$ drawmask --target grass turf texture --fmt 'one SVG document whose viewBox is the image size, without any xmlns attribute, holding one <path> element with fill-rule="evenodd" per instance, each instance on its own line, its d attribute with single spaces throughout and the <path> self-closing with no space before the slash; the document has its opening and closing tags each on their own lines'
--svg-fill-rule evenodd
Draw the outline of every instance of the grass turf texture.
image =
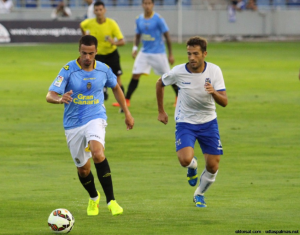
<svg viewBox="0 0 300 235">
<path fill-rule="evenodd" d="M 159 76 L 153 75 L 142 77 L 138 88 L 132 98 L 130 110 L 135 119 L 135 128 L 131 131 L 126 131 L 123 115 L 118 113 L 118 109 L 111 105 L 115 100 L 110 90 L 109 100 L 105 102 L 108 115 L 108 124 L 106 138 L 106 155 L 111 166 L 116 199 L 124 209 L 124 215 L 116 217 L 111 216 L 105 204 L 105 197 L 97 179 L 96 184 L 102 196 L 99 216 L 87 218 L 86 211 L 88 195 L 79 182 L 75 168 L 66 145 L 62 123 L 63 106 L 46 103 L 45 98 L 48 88 L 64 64 L 78 56 L 78 44 L 61 44 L 26 46 L 0 46 L 0 67 L 1 75 L 0 98 L 0 133 L 1 157 L 0 172 L 1 184 L 0 203 L 1 235 L 18 234 L 49 234 L 47 219 L 51 211 L 61 207 L 69 209 L 75 217 L 75 226 L 71 234 L 232 234 L 237 230 L 299 230 L 300 188 L 299 170 L 300 108 L 300 83 L 298 79 L 300 46 L 298 42 L 270 43 L 209 43 L 207 60 L 221 66 L 225 80 L 229 102 L 227 108 L 217 107 L 220 132 L 224 150 L 217 179 L 215 183 L 206 194 L 206 201 L 209 206 L 205 209 L 195 208 L 192 199 L 195 188 L 190 187 L 186 180 L 186 169 L 179 166 L 174 147 L 174 128 L 173 112 L 174 94 L 171 87 L 167 87 L 165 93 L 165 102 L 166 110 L 169 115 L 169 124 L 165 126 L 157 121 L 157 112 L 155 94 L 155 83 Z M 126 89 L 130 79 L 133 62 L 131 56 L 131 43 L 119 49 L 124 73 L 122 80 Z M 174 53 L 177 64 L 187 62 L 185 46 L 174 44 Z M 195 154 L 198 158 L 200 174 L 204 166 L 204 161 L 199 147 L 196 142 Z M 95 178 L 96 173 L 92 165 Z"/>
</svg>

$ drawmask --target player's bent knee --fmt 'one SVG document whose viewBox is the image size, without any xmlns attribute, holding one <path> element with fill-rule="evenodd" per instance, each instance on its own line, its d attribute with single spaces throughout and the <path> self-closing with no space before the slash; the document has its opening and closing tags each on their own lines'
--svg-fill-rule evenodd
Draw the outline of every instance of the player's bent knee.
<svg viewBox="0 0 300 235">
<path fill-rule="evenodd" d="M 80 177 L 85 178 L 89 175 L 90 171 L 90 169 L 84 168 L 78 168 L 78 175 L 79 173 Z"/>
<path fill-rule="evenodd" d="M 207 164 L 206 167 L 206 169 L 209 173 L 214 174 L 218 171 L 219 167 L 219 164 Z"/>
<path fill-rule="evenodd" d="M 104 152 L 103 151 L 99 149 L 100 150 L 95 150 L 90 153 L 92 153 L 92 157 L 95 163 L 97 163 L 102 162 L 105 158 Z"/>
<path fill-rule="evenodd" d="M 191 160 L 190 159 L 178 157 L 178 159 L 182 167 L 186 167 L 190 164 Z"/>
</svg>

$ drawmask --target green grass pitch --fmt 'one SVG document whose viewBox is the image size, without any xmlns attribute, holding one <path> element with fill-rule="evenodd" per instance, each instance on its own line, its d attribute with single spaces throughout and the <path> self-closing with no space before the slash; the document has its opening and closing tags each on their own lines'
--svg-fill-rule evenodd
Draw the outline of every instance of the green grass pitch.
<svg viewBox="0 0 300 235">
<path fill-rule="evenodd" d="M 138 235 L 167 234 L 235 234 L 236 230 L 257 230 L 263 233 L 267 230 L 299 230 L 300 212 L 300 146 L 300 82 L 298 78 L 300 62 L 300 51 L 299 42 L 255 42 L 253 43 L 209 43 L 207 60 L 220 66 L 224 75 L 229 101 L 227 108 L 217 107 L 218 119 L 224 154 L 221 158 L 219 173 L 216 181 L 206 194 L 207 209 L 195 208 L 192 199 L 195 188 L 190 187 L 186 180 L 186 169 L 179 166 L 174 147 L 174 93 L 171 87 L 167 87 L 165 93 L 165 106 L 170 120 L 166 126 L 157 121 L 157 111 L 155 93 L 155 84 L 158 76 L 153 73 L 142 77 L 138 88 L 132 98 L 130 110 L 135 119 L 134 130 L 126 131 L 123 115 L 118 113 L 118 109 L 111 105 L 115 100 L 110 90 L 109 100 L 105 102 L 108 118 L 105 152 L 111 167 L 116 199 L 124 209 L 123 216 L 113 217 L 108 211 L 105 201 L 105 197 L 97 179 L 96 185 L 102 196 L 99 216 L 87 217 L 86 212 L 88 195 L 79 182 L 65 139 L 62 123 L 63 107 L 46 103 L 45 98 L 49 86 L 63 66 L 69 61 L 78 58 L 78 44 L 45 44 L 25 46 L 13 45 L 1 45 L 0 50 L 0 160 L 0 235 L 39 235 L 50 234 L 47 224 L 47 218 L 52 210 L 62 207 L 70 210 L 76 219 L 73 235 L 118 234 Z M 130 80 L 133 61 L 131 54 L 132 43 L 128 43 L 125 47 L 119 47 L 124 74 L 122 80 L 126 89 Z M 173 48 L 176 64 L 185 63 L 187 59 L 185 45 L 174 44 Z M 196 142 L 195 153 L 199 160 L 199 174 L 204 167 L 204 161 L 199 147 Z"/>
</svg>

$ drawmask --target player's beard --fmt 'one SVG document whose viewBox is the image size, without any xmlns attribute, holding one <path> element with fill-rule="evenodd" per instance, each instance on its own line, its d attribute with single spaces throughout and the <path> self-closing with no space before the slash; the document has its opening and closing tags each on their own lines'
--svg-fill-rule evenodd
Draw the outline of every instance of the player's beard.
<svg viewBox="0 0 300 235">
<path fill-rule="evenodd" d="M 83 64 L 85 67 L 90 67 L 91 63 L 92 65 L 92 60 L 85 60 L 84 59 Z"/>
<path fill-rule="evenodd" d="M 193 70 L 197 71 L 196 70 L 201 67 L 201 64 L 196 62 L 192 63 L 193 62 L 190 62 L 190 66 Z"/>
</svg>

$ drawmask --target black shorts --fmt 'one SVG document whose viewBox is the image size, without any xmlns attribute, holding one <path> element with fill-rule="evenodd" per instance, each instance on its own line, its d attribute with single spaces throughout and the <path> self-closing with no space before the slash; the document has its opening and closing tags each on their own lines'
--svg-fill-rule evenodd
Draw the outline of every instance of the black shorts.
<svg viewBox="0 0 300 235">
<path fill-rule="evenodd" d="M 113 73 L 117 76 L 122 75 L 122 70 L 120 64 L 120 57 L 117 49 L 110 54 L 104 55 L 97 54 L 95 57 L 96 60 L 102 62 L 106 64 L 112 69 Z"/>
</svg>

